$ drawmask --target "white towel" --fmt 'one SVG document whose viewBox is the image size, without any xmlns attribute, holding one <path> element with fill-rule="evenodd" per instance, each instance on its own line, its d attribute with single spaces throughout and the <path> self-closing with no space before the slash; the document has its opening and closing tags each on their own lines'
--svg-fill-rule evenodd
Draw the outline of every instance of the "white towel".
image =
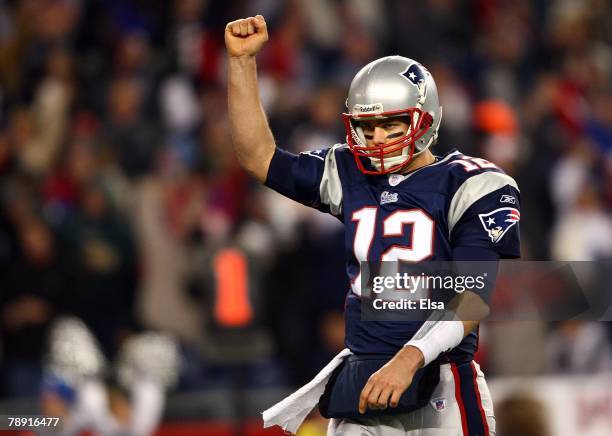
<svg viewBox="0 0 612 436">
<path fill-rule="evenodd" d="M 283 430 L 293 433 L 296 433 L 301 424 L 310 412 L 317 404 L 333 371 L 339 366 L 346 357 L 353 354 L 347 347 L 337 355 L 308 383 L 292 394 L 273 406 L 263 412 L 264 428 L 276 425 L 282 426 Z"/>
</svg>

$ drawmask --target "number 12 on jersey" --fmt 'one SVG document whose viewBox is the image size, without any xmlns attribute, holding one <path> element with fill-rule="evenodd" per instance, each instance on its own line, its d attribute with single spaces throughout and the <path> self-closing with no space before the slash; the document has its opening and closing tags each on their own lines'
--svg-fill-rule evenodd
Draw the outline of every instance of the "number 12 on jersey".
<svg viewBox="0 0 612 436">
<path fill-rule="evenodd" d="M 433 247 L 435 224 L 432 218 L 420 209 L 397 210 L 382 220 L 382 238 L 399 237 L 405 237 L 406 245 L 393 244 L 385 249 L 381 254 L 379 259 L 370 259 L 370 250 L 376 233 L 378 213 L 378 207 L 363 207 L 352 214 L 352 221 L 356 223 L 356 227 L 353 248 L 353 252 L 356 259 L 360 264 L 360 271 L 351 284 L 352 291 L 357 295 L 361 295 L 361 281 L 362 277 L 361 262 L 376 260 L 385 261 L 398 261 L 416 263 L 427 259 L 433 255 Z M 405 234 L 406 225 L 411 225 L 411 231 Z"/>
</svg>

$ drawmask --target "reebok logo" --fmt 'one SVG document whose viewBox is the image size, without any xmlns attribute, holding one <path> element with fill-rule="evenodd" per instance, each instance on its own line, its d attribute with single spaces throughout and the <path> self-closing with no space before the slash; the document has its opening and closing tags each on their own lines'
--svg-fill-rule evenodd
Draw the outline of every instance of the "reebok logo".
<svg viewBox="0 0 612 436">
<path fill-rule="evenodd" d="M 354 115 L 363 114 L 373 114 L 385 112 L 384 111 L 382 103 L 374 103 L 376 104 L 363 105 L 359 104 L 355 104 L 353 107 L 353 113 Z"/>
</svg>

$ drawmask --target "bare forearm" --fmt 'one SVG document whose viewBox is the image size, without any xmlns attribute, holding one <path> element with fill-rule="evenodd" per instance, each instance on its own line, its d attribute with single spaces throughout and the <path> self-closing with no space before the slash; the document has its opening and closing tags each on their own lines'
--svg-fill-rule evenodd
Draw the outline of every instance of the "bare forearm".
<svg viewBox="0 0 612 436">
<path fill-rule="evenodd" d="M 275 143 L 266 118 L 261 102 L 258 88 L 255 56 L 229 57 L 229 73 L 228 96 L 229 119 L 234 150 L 241 165 L 261 182 L 265 182 L 270 162 L 275 150 Z"/>
<path fill-rule="evenodd" d="M 478 327 L 479 323 L 479 321 L 460 321 L 463 323 L 464 331 L 464 337 L 468 336 L 468 335 Z"/>
</svg>

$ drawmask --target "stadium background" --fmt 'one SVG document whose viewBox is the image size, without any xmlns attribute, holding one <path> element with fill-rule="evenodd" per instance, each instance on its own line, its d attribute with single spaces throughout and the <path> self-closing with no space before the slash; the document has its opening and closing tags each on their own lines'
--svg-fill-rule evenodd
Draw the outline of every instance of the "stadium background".
<svg viewBox="0 0 612 436">
<path fill-rule="evenodd" d="M 437 81 L 444 111 L 437 155 L 453 148 L 494 161 L 517 180 L 522 192 L 522 242 L 524 259 L 591 260 L 612 258 L 612 5 L 606 0 L 472 0 L 384 1 L 352 0 L 154 1 L 0 0 L 0 414 L 43 410 L 56 400 L 44 377 L 48 328 L 57 317 L 72 313 L 86 322 L 110 360 L 130 336 L 149 330 L 169 332 L 178 340 L 182 362 L 179 383 L 169 392 L 161 434 L 261 434 L 257 413 L 312 377 L 343 345 L 342 305 L 346 290 L 342 229 L 333 218 L 305 209 L 255 184 L 238 166 L 232 154 L 227 122 L 223 30 L 227 21 L 261 12 L 267 19 L 271 38 L 258 60 L 262 98 L 278 145 L 295 152 L 330 146 L 345 137 L 340 115 L 350 80 L 362 65 L 382 55 L 401 54 L 426 64 Z M 478 358 L 492 386 L 502 436 L 510 423 L 524 435 L 612 434 L 612 328 L 607 323 L 531 322 L 484 324 Z M 315 416 L 302 434 L 321 434 L 324 423 Z"/>
</svg>

